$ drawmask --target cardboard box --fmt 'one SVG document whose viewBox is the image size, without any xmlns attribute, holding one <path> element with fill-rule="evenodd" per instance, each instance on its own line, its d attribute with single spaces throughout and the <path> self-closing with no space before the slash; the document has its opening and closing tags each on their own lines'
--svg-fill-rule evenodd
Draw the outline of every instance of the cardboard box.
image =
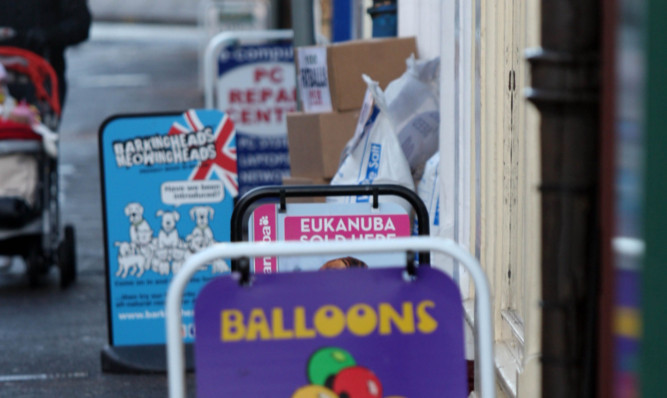
<svg viewBox="0 0 667 398">
<path fill-rule="evenodd" d="M 349 139 L 353 136 L 359 115 L 358 111 L 339 113 L 335 112 L 325 113 L 290 113 L 287 117 L 287 130 L 291 175 L 295 177 L 328 178 L 333 178 L 338 169 L 341 153 Z"/>
<path fill-rule="evenodd" d="M 282 184 L 288 186 L 292 186 L 323 185 L 330 185 L 331 179 L 329 178 L 317 178 L 305 177 L 291 176 L 289 177 L 283 177 Z M 327 198 L 323 196 L 319 197 L 315 196 L 312 197 L 287 198 L 287 203 L 325 203 Z"/>
<path fill-rule="evenodd" d="M 307 185 L 330 185 L 332 178 L 309 177 L 297 176 L 282 177 L 282 185 L 292 186 Z"/>
<path fill-rule="evenodd" d="M 304 112 L 318 112 L 330 110 L 341 112 L 360 109 L 363 101 L 366 85 L 362 78 L 362 74 L 366 74 L 374 80 L 379 82 L 381 88 L 386 88 L 387 84 L 399 77 L 406 71 L 406 59 L 412 54 L 418 55 L 415 37 L 359 40 L 338 43 L 327 46 L 301 47 L 297 48 L 297 66 L 301 105 Z"/>
</svg>

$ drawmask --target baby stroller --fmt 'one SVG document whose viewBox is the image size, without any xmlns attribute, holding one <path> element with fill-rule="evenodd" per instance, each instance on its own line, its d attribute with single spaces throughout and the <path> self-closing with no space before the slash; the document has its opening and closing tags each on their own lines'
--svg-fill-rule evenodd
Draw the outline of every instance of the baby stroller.
<svg viewBox="0 0 667 398">
<path fill-rule="evenodd" d="M 58 138 L 56 134 L 61 111 L 56 74 L 46 60 L 31 52 L 17 48 L 0 46 L 0 256 L 21 256 L 24 260 L 30 285 L 35 286 L 54 264 L 60 269 L 60 287 L 66 287 L 76 280 L 76 268 L 74 228 L 68 224 L 61 233 L 59 214 L 58 164 Z"/>
</svg>

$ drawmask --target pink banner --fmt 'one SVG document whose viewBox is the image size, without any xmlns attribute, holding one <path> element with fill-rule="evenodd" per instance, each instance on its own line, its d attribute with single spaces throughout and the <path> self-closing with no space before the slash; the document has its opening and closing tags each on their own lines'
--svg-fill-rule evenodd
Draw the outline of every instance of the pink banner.
<svg viewBox="0 0 667 398">
<path fill-rule="evenodd" d="M 395 215 L 352 215 L 330 216 L 289 216 L 285 218 L 285 240 L 310 241 L 349 240 L 378 239 L 386 239 L 410 236 L 410 220 L 408 215 L 402 214 Z"/>
<path fill-rule="evenodd" d="M 273 204 L 267 204 L 258 207 L 253 214 L 253 220 L 254 242 L 269 242 L 278 240 L 277 239 L 276 206 Z M 257 257 L 254 264 L 255 273 L 259 273 L 268 274 L 277 272 L 277 261 L 275 257 Z"/>
</svg>

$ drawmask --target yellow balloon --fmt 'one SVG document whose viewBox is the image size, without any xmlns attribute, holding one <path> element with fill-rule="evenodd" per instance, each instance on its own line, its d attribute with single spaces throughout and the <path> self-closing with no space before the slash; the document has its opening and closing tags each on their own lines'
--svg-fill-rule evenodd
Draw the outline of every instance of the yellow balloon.
<svg viewBox="0 0 667 398">
<path fill-rule="evenodd" d="M 291 398 L 339 398 L 337 394 L 325 387 L 317 385 L 308 385 L 298 389 L 298 390 L 294 392 Z"/>
</svg>

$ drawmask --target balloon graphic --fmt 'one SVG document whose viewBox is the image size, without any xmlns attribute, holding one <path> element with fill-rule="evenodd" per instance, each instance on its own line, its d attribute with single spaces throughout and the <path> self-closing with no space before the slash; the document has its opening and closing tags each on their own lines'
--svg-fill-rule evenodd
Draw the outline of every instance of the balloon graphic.
<svg viewBox="0 0 667 398">
<path fill-rule="evenodd" d="M 368 369 L 360 366 L 354 366 L 341 370 L 335 377 L 333 381 L 332 390 L 340 396 L 346 395 L 349 398 L 382 398 L 382 386 L 376 375 Z"/>
<path fill-rule="evenodd" d="M 356 365 L 356 361 L 348 351 L 335 347 L 325 347 L 315 352 L 310 359 L 307 366 L 307 372 L 308 378 L 311 384 L 320 385 L 326 385 L 328 380 L 344 369 Z"/>
<path fill-rule="evenodd" d="M 325 387 L 317 385 L 308 385 L 298 389 L 298 390 L 294 392 L 291 398 L 339 398 L 337 394 Z"/>
</svg>

